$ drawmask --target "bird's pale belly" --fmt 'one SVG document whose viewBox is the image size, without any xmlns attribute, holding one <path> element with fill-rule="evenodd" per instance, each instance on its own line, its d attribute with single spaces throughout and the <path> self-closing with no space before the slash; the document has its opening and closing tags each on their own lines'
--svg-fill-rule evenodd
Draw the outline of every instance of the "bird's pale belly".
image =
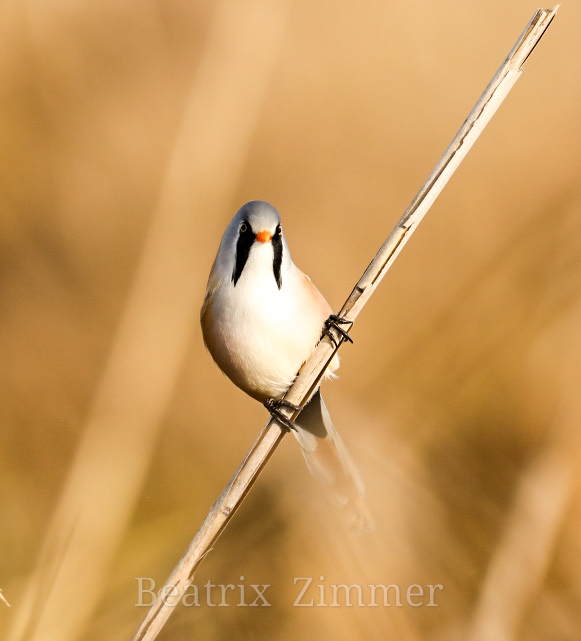
<svg viewBox="0 0 581 641">
<path fill-rule="evenodd" d="M 214 329 L 212 333 L 204 331 L 204 339 L 213 358 L 225 374 L 239 387 L 254 398 L 263 401 L 269 397 L 281 397 L 288 388 L 296 374 L 319 340 L 325 317 L 318 318 L 311 315 L 307 319 L 299 306 L 295 309 L 286 304 L 286 308 L 272 300 L 270 305 L 257 305 L 246 297 L 243 301 L 228 299 L 217 294 L 207 310 L 215 319 L 203 324 Z M 214 320 L 218 318 L 222 320 L 218 323 Z"/>
</svg>

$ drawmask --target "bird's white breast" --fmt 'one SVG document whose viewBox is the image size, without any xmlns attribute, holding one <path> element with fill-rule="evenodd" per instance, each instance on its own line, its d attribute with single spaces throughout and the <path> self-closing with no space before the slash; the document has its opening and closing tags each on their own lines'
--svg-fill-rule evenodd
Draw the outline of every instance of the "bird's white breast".
<svg viewBox="0 0 581 641">
<path fill-rule="evenodd" d="M 323 324 L 331 311 L 326 301 L 305 275 L 292 264 L 283 273 L 282 288 L 278 288 L 271 269 L 264 269 L 266 258 L 272 256 L 270 243 L 253 249 L 241 277 L 235 286 L 230 279 L 225 278 L 208 298 L 202 320 L 204 339 L 214 359 L 226 375 L 243 390 L 259 400 L 282 395 L 293 381 L 295 375 L 320 338 Z"/>
</svg>

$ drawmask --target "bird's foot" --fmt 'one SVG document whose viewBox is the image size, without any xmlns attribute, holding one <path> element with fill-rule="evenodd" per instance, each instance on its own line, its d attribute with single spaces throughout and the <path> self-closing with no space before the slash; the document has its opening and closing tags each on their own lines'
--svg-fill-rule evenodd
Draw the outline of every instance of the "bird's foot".
<svg viewBox="0 0 581 641">
<path fill-rule="evenodd" d="M 341 326 L 344 325 L 352 326 L 353 322 L 332 313 L 324 323 L 324 327 L 322 331 L 322 335 L 327 335 L 337 348 L 343 340 L 353 343 L 353 339 L 349 335 L 347 331 Z M 331 330 L 331 328 L 335 329 L 339 333 L 340 337 L 336 337 Z"/>
<path fill-rule="evenodd" d="M 283 407 L 291 409 L 295 411 L 301 411 L 304 407 L 295 405 L 283 399 L 275 399 L 271 397 L 264 402 L 264 406 L 266 407 L 273 418 L 274 418 L 288 431 L 297 429 L 293 421 L 283 414 L 280 410 Z"/>
</svg>

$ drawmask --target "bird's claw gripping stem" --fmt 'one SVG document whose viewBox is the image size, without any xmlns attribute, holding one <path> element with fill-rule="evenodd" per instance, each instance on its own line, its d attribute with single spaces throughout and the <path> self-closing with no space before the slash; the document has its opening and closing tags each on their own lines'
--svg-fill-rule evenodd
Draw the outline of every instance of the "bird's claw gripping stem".
<svg viewBox="0 0 581 641">
<path fill-rule="evenodd" d="M 324 323 L 324 327 L 322 331 L 322 335 L 327 335 L 337 348 L 343 340 L 353 343 L 353 340 L 348 333 L 341 325 L 347 325 L 351 326 L 353 322 L 332 313 Z M 341 337 L 338 342 L 331 329 L 331 328 L 335 329 L 339 333 Z"/>
<path fill-rule="evenodd" d="M 295 411 L 301 411 L 304 407 L 295 405 L 283 399 L 275 399 L 271 397 L 264 402 L 264 406 L 266 407 L 273 418 L 274 418 L 288 431 L 297 429 L 293 421 L 283 414 L 280 410 L 281 407 L 289 408 Z"/>
</svg>

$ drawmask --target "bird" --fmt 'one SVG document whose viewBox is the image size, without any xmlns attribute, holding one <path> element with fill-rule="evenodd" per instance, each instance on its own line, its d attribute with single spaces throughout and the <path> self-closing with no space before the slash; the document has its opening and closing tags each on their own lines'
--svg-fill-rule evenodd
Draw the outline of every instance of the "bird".
<svg viewBox="0 0 581 641">
<path fill-rule="evenodd" d="M 341 508 L 346 523 L 352 531 L 362 532 L 372 530 L 372 519 L 363 502 L 364 486 L 361 477 L 333 423 L 318 386 L 303 407 L 293 406 L 282 398 L 324 333 L 337 344 L 330 327 L 334 327 L 343 338 L 351 340 L 343 326 L 348 322 L 333 314 L 330 305 L 308 277 L 293 262 L 278 210 L 263 200 L 253 200 L 243 205 L 236 213 L 223 234 L 209 277 L 200 316 L 204 343 L 218 367 L 234 384 L 251 397 L 263 403 L 281 425 L 293 433 L 300 445 L 309 470 L 326 491 L 334 504 Z M 336 352 L 324 375 L 326 379 L 335 378 L 340 358 Z M 279 411 L 284 405 L 301 411 L 293 422 Z"/>
</svg>

